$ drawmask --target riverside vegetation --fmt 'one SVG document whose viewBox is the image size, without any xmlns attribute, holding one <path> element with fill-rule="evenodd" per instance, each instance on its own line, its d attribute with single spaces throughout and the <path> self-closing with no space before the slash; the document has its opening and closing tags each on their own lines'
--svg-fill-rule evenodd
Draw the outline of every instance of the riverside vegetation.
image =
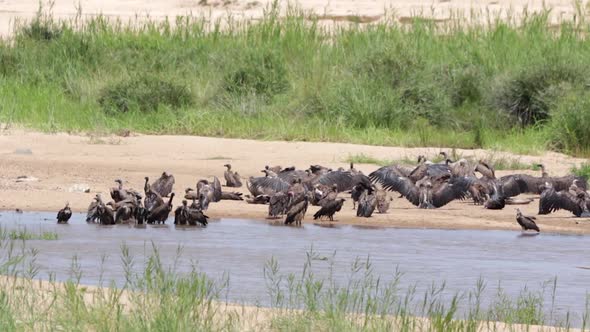
<svg viewBox="0 0 590 332">
<path fill-rule="evenodd" d="M 17 22 L 13 36 L 0 42 L 0 121 L 47 131 L 114 133 L 125 129 L 154 134 L 187 134 L 264 139 L 326 141 L 412 146 L 480 147 L 530 153 L 550 149 L 576 155 L 588 155 L 590 143 L 590 92 L 588 88 L 590 47 L 585 38 L 590 30 L 584 7 L 579 6 L 577 20 L 550 27 L 547 12 L 500 20 L 487 13 L 482 25 L 460 25 L 461 16 L 442 23 L 416 17 L 408 26 L 389 19 L 370 25 L 355 24 L 326 26 L 313 16 L 291 7 L 281 16 L 277 4 L 271 4 L 260 21 L 226 20 L 211 22 L 205 17 L 177 17 L 162 21 L 139 20 L 126 22 L 101 17 L 61 21 L 53 18 L 50 9 L 40 9 L 37 17 L 29 22 Z"/>
<path fill-rule="evenodd" d="M 265 282 L 268 294 L 260 294 L 267 307 L 230 304 L 223 300 L 231 290 L 229 274 L 216 280 L 199 271 L 195 265 L 189 273 L 179 273 L 177 265 L 183 249 L 178 249 L 176 258 L 169 262 L 162 261 L 157 246 L 147 244 L 145 257 L 134 257 L 125 243 L 121 245 L 120 266 L 124 282 L 118 285 L 103 278 L 99 268 L 99 288 L 80 284 L 83 277 L 78 259 L 74 254 L 67 281 L 57 282 L 54 275 L 48 275 L 49 281 L 40 283 L 36 249 L 30 248 L 26 239 L 14 240 L 0 232 L 0 274 L 6 275 L 0 279 L 0 328 L 4 331 L 56 330 L 81 331 L 91 330 L 104 331 L 122 330 L 129 331 L 183 331 L 189 330 L 210 331 L 360 331 L 527 331 L 531 325 L 553 324 L 568 329 L 573 321 L 582 331 L 586 330 L 590 313 L 590 305 L 582 312 L 556 314 L 552 305 L 557 289 L 557 278 L 541 284 L 537 290 L 524 288 L 517 297 L 508 296 L 499 285 L 491 288 L 481 279 L 470 289 L 452 294 L 445 290 L 445 282 L 434 283 L 421 295 L 414 286 L 404 290 L 399 286 L 404 274 L 396 269 L 388 282 L 375 275 L 369 258 L 358 259 L 351 263 L 347 282 L 338 282 L 331 273 L 321 278 L 316 262 L 321 261 L 333 267 L 334 257 L 325 257 L 310 249 L 300 273 L 282 274 L 278 260 L 270 259 L 261 270 L 261 282 Z M 108 264 L 105 257 L 97 258 L 99 267 Z"/>
</svg>

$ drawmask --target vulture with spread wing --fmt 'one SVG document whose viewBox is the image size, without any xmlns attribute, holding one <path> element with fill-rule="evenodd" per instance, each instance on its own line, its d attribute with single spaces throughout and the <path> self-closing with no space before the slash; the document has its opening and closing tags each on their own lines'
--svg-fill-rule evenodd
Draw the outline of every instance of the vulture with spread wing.
<svg viewBox="0 0 590 332">
<path fill-rule="evenodd" d="M 572 185 L 570 190 L 565 190 L 557 191 L 551 184 L 547 182 L 539 200 L 539 214 L 548 214 L 562 209 L 570 211 L 577 217 L 590 217 L 590 195 L 585 191 L 576 185 Z"/>
<path fill-rule="evenodd" d="M 151 185 L 151 190 L 157 193 L 162 197 L 167 197 L 173 191 L 173 187 L 175 183 L 175 179 L 173 175 L 166 172 L 163 172 L 161 176 L 155 181 Z"/>
</svg>

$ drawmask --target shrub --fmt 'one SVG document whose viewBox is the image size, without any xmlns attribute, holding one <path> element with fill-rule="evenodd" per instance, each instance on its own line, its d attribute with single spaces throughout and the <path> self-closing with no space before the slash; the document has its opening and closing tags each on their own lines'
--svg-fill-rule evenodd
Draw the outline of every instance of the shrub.
<svg viewBox="0 0 590 332">
<path fill-rule="evenodd" d="M 239 58 L 243 59 L 239 67 L 227 75 L 224 80 L 224 87 L 227 92 L 240 95 L 249 94 L 253 94 L 262 95 L 268 98 L 287 90 L 289 86 L 285 61 L 275 50 L 266 50 L 262 52 L 256 51 L 250 51 Z"/>
<path fill-rule="evenodd" d="M 554 87 L 558 87 L 564 82 L 575 82 L 584 76 L 582 70 L 572 65 L 554 64 L 556 65 L 542 64 L 523 69 L 515 75 L 507 78 L 503 80 L 497 85 L 492 93 L 492 103 L 494 107 L 507 113 L 518 120 L 522 127 L 532 125 L 549 119 L 550 102 L 555 93 L 560 92 Z"/>
<path fill-rule="evenodd" d="M 590 128 L 590 92 L 586 91 L 574 91 L 559 99 L 552 114 L 552 120 L 549 126 L 549 142 L 551 147 L 555 150 L 573 154 L 587 154 L 590 150 L 590 131 L 587 129 Z"/>
<path fill-rule="evenodd" d="M 100 94 L 98 101 L 104 111 L 108 113 L 127 112 L 131 110 L 136 109 L 142 112 L 149 112 L 157 110 L 159 105 L 166 105 L 175 109 L 194 103 L 190 92 L 185 86 L 170 82 L 154 76 L 141 76 L 135 78 L 127 79 L 111 86 L 106 87 Z"/>
<path fill-rule="evenodd" d="M 579 166 L 581 167 L 576 167 L 576 166 L 571 169 L 571 172 L 577 176 L 581 176 L 587 179 L 590 179 L 590 164 L 586 163 L 584 163 Z"/>
</svg>

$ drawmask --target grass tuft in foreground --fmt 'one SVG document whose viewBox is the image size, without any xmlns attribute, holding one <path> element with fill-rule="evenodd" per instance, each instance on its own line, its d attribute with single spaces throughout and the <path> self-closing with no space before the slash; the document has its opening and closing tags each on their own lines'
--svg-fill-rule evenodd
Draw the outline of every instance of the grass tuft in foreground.
<svg viewBox="0 0 590 332">
<path fill-rule="evenodd" d="M 38 282 L 37 250 L 18 245 L 5 233 L 0 233 L 0 274 L 6 276 L 0 278 L 0 329 L 5 330 L 67 330 L 184 331 L 188 330 L 219 331 L 269 330 L 274 331 L 474 331 L 528 331 L 531 325 L 551 324 L 569 327 L 573 320 L 585 330 L 590 312 L 556 315 L 552 307 L 547 308 L 545 298 L 556 296 L 557 280 L 542 284 L 537 291 L 526 288 L 517 296 L 509 296 L 500 286 L 490 294 L 484 281 L 480 279 L 473 288 L 460 292 L 449 292 L 444 282 L 434 283 L 422 293 L 417 291 L 417 284 L 404 290 L 401 285 L 403 273 L 397 269 L 385 278 L 375 275 L 370 258 L 357 259 L 351 263 L 349 273 L 344 280 L 333 275 L 335 256 L 325 257 L 311 249 L 299 273 L 282 274 L 278 260 L 271 259 L 264 266 L 260 280 L 266 284 L 267 296 L 261 295 L 263 303 L 268 303 L 268 308 L 227 304 L 222 299 L 231 291 L 229 274 L 216 281 L 193 267 L 180 272 L 182 248 L 178 248 L 176 257 L 168 262 L 164 262 L 156 245 L 146 249 L 145 257 L 134 257 L 127 246 L 121 245 L 120 265 L 122 280 L 117 284 L 103 279 L 103 264 L 110 264 L 104 256 L 100 262 L 98 287 L 83 285 L 84 276 L 77 256 L 73 256 L 68 281 L 57 282 L 53 274 L 47 282 Z"/>
</svg>

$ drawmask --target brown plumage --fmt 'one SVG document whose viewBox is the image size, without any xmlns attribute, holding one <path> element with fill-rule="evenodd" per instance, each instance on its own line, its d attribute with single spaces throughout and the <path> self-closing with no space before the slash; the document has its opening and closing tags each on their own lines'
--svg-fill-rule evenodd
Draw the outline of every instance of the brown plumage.
<svg viewBox="0 0 590 332">
<path fill-rule="evenodd" d="M 220 202 L 222 193 L 221 186 L 218 178 L 214 177 L 212 183 L 204 179 L 199 181 L 197 184 L 197 191 L 199 203 L 201 210 L 205 211 L 208 209 L 210 202 Z"/>
<path fill-rule="evenodd" d="M 333 198 L 335 199 L 324 198 L 320 203 L 321 208 L 313 216 L 314 220 L 320 219 L 326 216 L 330 221 L 334 221 L 333 217 L 335 213 L 340 211 L 346 199 L 340 198 Z"/>
<path fill-rule="evenodd" d="M 577 217 L 590 217 L 590 195 L 584 190 L 574 185 L 571 186 L 570 190 L 565 190 L 557 191 L 551 184 L 547 182 L 540 197 L 539 204 L 539 214 L 548 214 L 562 209 L 570 211 Z"/>
<path fill-rule="evenodd" d="M 244 195 L 240 192 L 226 192 L 222 191 L 221 193 L 220 200 L 239 200 L 239 201 L 243 200 L 242 195 Z"/>
<path fill-rule="evenodd" d="M 421 208 L 437 208 L 443 206 L 456 199 L 461 199 L 465 198 L 469 187 L 474 179 L 467 177 L 449 177 L 448 173 L 442 172 L 433 176 L 425 177 L 421 180 L 414 183 L 408 177 L 390 176 L 378 179 L 384 189 L 398 192 L 401 194 L 413 204 Z"/>
<path fill-rule="evenodd" d="M 356 211 L 357 217 L 363 217 L 368 218 L 372 216 L 372 214 L 377 206 L 376 194 L 376 190 L 374 186 L 368 187 L 362 185 L 361 183 L 356 186 L 362 186 L 359 190 L 361 193 L 358 202 L 357 213 Z"/>
<path fill-rule="evenodd" d="M 376 195 L 377 211 L 382 214 L 387 213 L 388 210 L 390 206 L 390 204 L 393 199 L 392 197 L 388 197 L 386 191 L 382 190 L 376 190 Z"/>
<path fill-rule="evenodd" d="M 269 202 L 268 214 L 268 218 L 273 219 L 283 215 L 288 212 L 290 196 L 286 193 L 282 192 L 278 192 L 271 196 Z"/>
<path fill-rule="evenodd" d="M 224 173 L 224 177 L 226 181 L 226 185 L 227 187 L 231 187 L 238 188 L 242 186 L 241 178 L 237 172 L 232 172 L 231 168 L 233 166 L 232 165 L 228 163 L 223 166 L 227 168 Z"/>
<path fill-rule="evenodd" d="M 530 230 L 534 230 L 538 232 L 540 232 L 539 228 L 536 224 L 536 218 L 532 216 L 524 216 L 519 209 L 516 209 L 517 212 L 516 219 L 518 223 L 521 227 L 523 231 Z"/>
<path fill-rule="evenodd" d="M 299 226 L 304 217 L 308 207 L 308 203 L 309 199 L 308 195 L 307 190 L 302 184 L 300 179 L 296 179 L 289 189 L 288 194 L 289 198 L 289 202 L 287 211 L 287 215 L 285 220 L 285 224 L 290 224 L 294 223 Z"/>
<path fill-rule="evenodd" d="M 168 202 L 155 207 L 150 211 L 147 217 L 147 222 L 151 224 L 156 223 L 160 224 L 161 223 L 165 223 L 169 215 L 172 210 L 172 201 L 175 194 L 171 192 L 170 197 Z"/>
<path fill-rule="evenodd" d="M 163 172 L 161 176 L 155 181 L 151 185 L 151 189 L 162 197 L 167 197 L 173 191 L 173 187 L 175 183 L 175 179 L 173 175 L 166 172 Z"/>
<path fill-rule="evenodd" d="M 205 226 L 208 224 L 208 218 L 203 212 L 198 209 L 193 208 L 187 206 L 187 201 L 183 199 L 182 205 L 178 207 L 175 211 L 175 216 L 174 225 L 186 225 L 195 226 L 198 224 Z"/>
</svg>

